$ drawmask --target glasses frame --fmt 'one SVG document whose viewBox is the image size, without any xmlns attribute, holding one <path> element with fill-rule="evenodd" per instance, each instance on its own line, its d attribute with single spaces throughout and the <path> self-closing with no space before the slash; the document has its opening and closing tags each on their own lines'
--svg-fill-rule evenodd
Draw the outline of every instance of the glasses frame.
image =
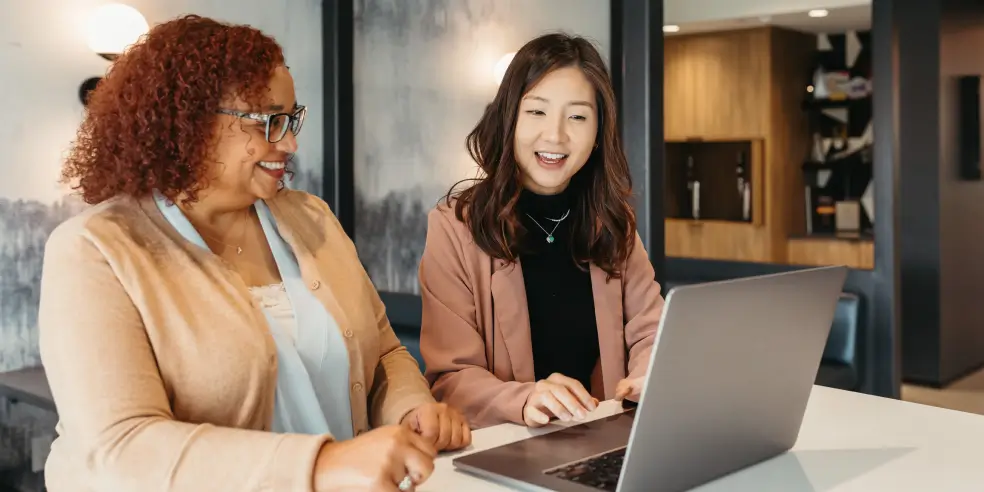
<svg viewBox="0 0 984 492">
<path fill-rule="evenodd" d="M 223 114 L 256 121 L 264 124 L 265 139 L 270 143 L 276 143 L 280 141 L 285 137 L 288 129 L 297 137 L 303 125 L 307 110 L 306 106 L 302 105 L 295 105 L 294 111 L 291 113 L 280 112 L 276 113 L 261 113 L 245 112 L 229 109 L 220 108 L 217 112 Z M 278 116 L 284 116 L 288 118 L 288 123 L 284 127 L 280 135 L 273 139 L 271 138 L 270 129 L 271 122 Z"/>
</svg>

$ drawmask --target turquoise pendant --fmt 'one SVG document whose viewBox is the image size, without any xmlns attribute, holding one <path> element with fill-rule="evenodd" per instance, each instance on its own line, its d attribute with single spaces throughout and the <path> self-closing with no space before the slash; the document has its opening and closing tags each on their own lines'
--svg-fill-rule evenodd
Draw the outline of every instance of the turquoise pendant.
<svg viewBox="0 0 984 492">
<path fill-rule="evenodd" d="M 547 242 L 549 243 L 553 243 L 554 241 L 554 236 L 550 235 L 548 235 L 546 239 Z"/>
</svg>

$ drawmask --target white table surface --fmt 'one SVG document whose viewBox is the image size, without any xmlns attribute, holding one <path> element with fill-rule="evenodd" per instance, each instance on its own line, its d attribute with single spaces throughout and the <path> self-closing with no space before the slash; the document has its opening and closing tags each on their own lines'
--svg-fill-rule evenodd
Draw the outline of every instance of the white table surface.
<svg viewBox="0 0 984 492">
<path fill-rule="evenodd" d="M 984 491 L 984 416 L 828 388 L 814 386 L 797 443 L 790 452 L 722 478 L 693 490 L 701 492 L 836 492 L 917 491 L 921 492 Z M 505 444 L 561 428 L 559 423 L 536 431 L 509 423 L 473 432 L 473 445 L 461 452 L 439 456 L 431 479 L 417 488 L 417 492 L 467 491 L 472 492 L 499 492 L 513 490 L 454 470 L 452 462 L 454 457 Z M 589 419 L 601 418 L 622 411 L 619 404 L 609 401 L 602 403 Z"/>
</svg>

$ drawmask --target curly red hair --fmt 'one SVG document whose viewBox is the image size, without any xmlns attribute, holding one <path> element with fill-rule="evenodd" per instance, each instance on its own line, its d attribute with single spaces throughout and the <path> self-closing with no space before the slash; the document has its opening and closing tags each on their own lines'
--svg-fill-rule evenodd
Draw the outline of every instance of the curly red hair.
<svg viewBox="0 0 984 492">
<path fill-rule="evenodd" d="M 206 185 L 206 163 L 214 143 L 211 137 L 220 102 L 228 96 L 236 96 L 257 108 L 262 106 L 273 71 L 285 62 L 282 48 L 274 39 L 249 26 L 227 24 L 196 15 L 187 15 L 156 26 L 139 42 L 128 49 L 116 60 L 106 76 L 90 94 L 85 115 L 69 153 L 62 175 L 64 181 L 79 181 L 73 187 L 87 204 L 96 204 L 118 195 L 143 196 L 155 189 L 172 199 L 184 193 L 191 202 Z"/>
</svg>

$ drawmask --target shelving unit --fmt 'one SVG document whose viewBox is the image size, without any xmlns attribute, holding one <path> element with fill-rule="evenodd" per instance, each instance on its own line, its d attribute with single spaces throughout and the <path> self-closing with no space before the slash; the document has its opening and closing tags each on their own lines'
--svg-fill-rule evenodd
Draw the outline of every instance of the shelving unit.
<svg viewBox="0 0 984 492">
<path fill-rule="evenodd" d="M 805 228 L 793 231 L 788 244 L 788 263 L 809 265 L 843 264 L 860 269 L 873 269 L 873 224 L 864 200 L 872 200 L 870 187 L 873 179 L 872 133 L 873 99 L 870 90 L 870 36 L 863 32 L 831 35 L 826 39 L 831 49 L 815 53 L 815 70 L 819 71 L 811 82 L 801 108 L 809 117 L 811 135 L 817 135 L 818 140 L 803 168 L 805 188 L 804 212 Z M 817 93 L 825 93 L 824 97 L 814 98 Z"/>
</svg>

